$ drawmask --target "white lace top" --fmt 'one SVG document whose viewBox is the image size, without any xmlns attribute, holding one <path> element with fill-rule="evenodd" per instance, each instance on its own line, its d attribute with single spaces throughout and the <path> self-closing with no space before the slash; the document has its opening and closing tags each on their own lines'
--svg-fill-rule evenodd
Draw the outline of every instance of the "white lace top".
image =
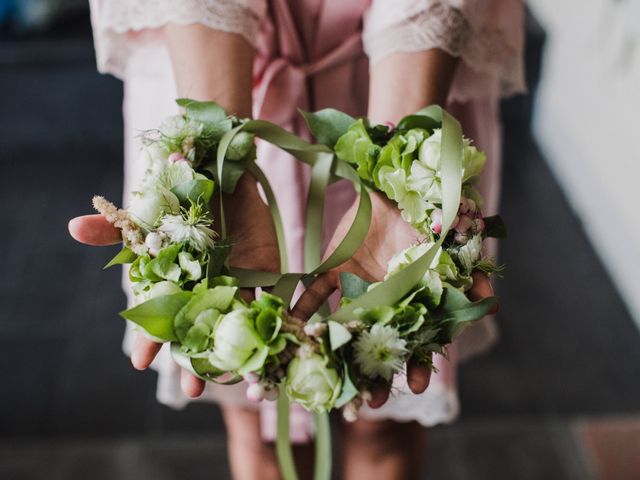
<svg viewBox="0 0 640 480">
<path fill-rule="evenodd" d="M 462 59 L 464 64 L 459 73 L 464 87 L 457 96 L 461 99 L 491 94 L 508 95 L 524 90 L 522 55 L 522 2 L 518 0 L 371 0 L 363 16 L 363 42 L 365 51 L 373 63 L 390 54 L 398 52 L 412 52 L 434 48 L 440 48 Z M 90 0 L 98 67 L 99 71 L 125 78 L 128 61 L 136 48 L 159 37 L 145 34 L 168 23 L 188 24 L 199 23 L 218 30 L 240 34 L 255 46 L 262 23 L 268 11 L 268 0 Z"/>
</svg>

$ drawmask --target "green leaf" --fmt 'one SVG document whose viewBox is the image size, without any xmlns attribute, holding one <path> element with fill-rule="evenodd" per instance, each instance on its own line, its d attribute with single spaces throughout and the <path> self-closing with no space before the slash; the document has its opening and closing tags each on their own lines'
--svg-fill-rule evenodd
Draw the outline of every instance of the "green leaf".
<svg viewBox="0 0 640 480">
<path fill-rule="evenodd" d="M 225 313 L 230 307 L 237 290 L 236 287 L 217 286 L 213 288 L 205 290 L 192 296 L 188 303 L 179 311 L 175 317 L 175 332 L 179 340 L 183 341 L 192 325 L 194 324 L 198 316 L 203 312 L 210 309 Z"/>
<path fill-rule="evenodd" d="M 270 308 L 276 310 L 276 311 L 283 307 L 284 304 L 282 299 L 279 297 L 271 294 L 267 292 L 263 291 L 258 299 L 257 299 L 252 302 L 252 306 L 256 307 L 260 309 L 265 309 Z"/>
<path fill-rule="evenodd" d="M 221 187 L 222 191 L 226 193 L 233 193 L 240 178 L 243 175 L 247 168 L 248 162 L 245 160 L 234 161 L 224 162 Z"/>
<path fill-rule="evenodd" d="M 279 334 L 274 341 L 269 344 L 269 355 L 276 355 L 283 351 L 286 347 L 287 342 L 287 338 Z"/>
<path fill-rule="evenodd" d="M 188 206 L 190 202 L 189 201 L 203 205 L 208 206 L 214 191 L 214 180 L 199 178 L 179 184 L 172 188 L 171 192 L 175 194 L 183 205 Z"/>
<path fill-rule="evenodd" d="M 225 161 L 223 165 L 222 182 L 219 181 L 216 163 L 215 159 L 205 165 L 201 166 L 200 169 L 209 173 L 209 175 L 217 181 L 221 189 L 225 193 L 234 193 L 237 183 L 248 167 L 249 161 L 248 157 L 235 161 Z"/>
<path fill-rule="evenodd" d="M 215 102 L 207 101 L 198 101 L 186 98 L 181 98 L 176 100 L 176 103 L 180 106 L 184 108 L 188 116 L 195 120 L 205 123 L 218 123 L 227 119 L 227 114 L 223 108 Z"/>
<path fill-rule="evenodd" d="M 247 361 L 242 367 L 238 369 L 237 373 L 240 375 L 244 375 L 250 372 L 257 371 L 263 367 L 266 360 L 269 354 L 269 346 L 264 346 L 256 351 Z"/>
<path fill-rule="evenodd" d="M 207 358 L 191 358 L 191 364 L 194 371 L 199 375 L 206 377 L 218 377 L 227 372 L 225 372 L 216 368 L 211 364 Z"/>
<path fill-rule="evenodd" d="M 207 268 L 207 275 L 210 283 L 213 278 L 220 276 L 225 270 L 225 262 L 231 250 L 233 243 L 230 238 L 225 238 L 217 242 L 213 249 L 209 250 L 209 258 Z"/>
<path fill-rule="evenodd" d="M 106 269 L 116 265 L 133 263 L 138 257 L 132 250 L 125 246 L 121 249 L 119 253 L 110 260 L 102 269 Z"/>
<path fill-rule="evenodd" d="M 472 303 L 463 293 L 456 289 L 451 287 L 445 287 L 441 303 L 439 307 L 429 314 L 435 326 L 440 329 L 438 336 L 438 343 L 442 345 L 450 343 L 468 324 L 484 317 L 497 303 L 497 298 L 492 296 Z"/>
<path fill-rule="evenodd" d="M 381 305 L 363 311 L 359 316 L 360 320 L 370 325 L 377 323 L 383 325 L 389 324 L 394 317 L 396 312 L 394 308 L 390 306 L 386 305 Z"/>
<path fill-rule="evenodd" d="M 351 341 L 352 335 L 344 326 L 339 323 L 333 321 L 329 321 L 328 324 L 329 335 L 329 339 L 332 352 Z"/>
<path fill-rule="evenodd" d="M 484 237 L 491 237 L 501 239 L 507 238 L 507 230 L 505 225 L 502 219 L 498 214 L 494 216 L 486 217 L 483 218 L 485 225 Z"/>
<path fill-rule="evenodd" d="M 342 386 L 341 392 L 339 396 L 336 400 L 334 404 L 335 408 L 341 408 L 354 398 L 358 393 L 358 391 L 351 379 L 350 374 L 347 363 L 344 361 L 344 380 Z"/>
<path fill-rule="evenodd" d="M 209 279 L 209 286 L 212 288 L 216 286 L 220 286 L 239 287 L 239 281 L 235 277 L 229 276 L 221 275 Z"/>
<path fill-rule="evenodd" d="M 237 161 L 244 159 L 254 147 L 254 141 L 255 135 L 248 132 L 240 131 L 234 136 L 229 145 L 226 152 L 225 156 L 226 160 Z"/>
<path fill-rule="evenodd" d="M 183 344 L 185 347 L 194 352 L 201 352 L 208 348 L 211 335 L 211 329 L 206 323 L 195 323 L 188 331 L 184 339 Z"/>
<path fill-rule="evenodd" d="M 352 273 L 346 272 L 340 272 L 340 283 L 342 294 L 342 296 L 351 299 L 355 299 L 367 292 L 367 290 L 371 283 Z"/>
<path fill-rule="evenodd" d="M 178 339 L 174 330 L 174 319 L 177 314 L 187 303 L 192 296 L 192 292 L 183 292 L 154 298 L 127 310 L 120 312 L 122 317 L 139 325 L 151 335 L 165 341 L 173 341 Z"/>
<path fill-rule="evenodd" d="M 275 310 L 270 308 L 262 310 L 257 316 L 255 322 L 257 332 L 265 342 L 270 342 L 277 336 L 282 324 L 282 320 Z"/>
<path fill-rule="evenodd" d="M 357 120 L 343 112 L 329 108 L 314 112 L 309 112 L 301 111 L 307 123 L 309 130 L 319 143 L 324 144 L 332 148 L 334 147 L 340 137 L 346 133 L 351 125 Z"/>
<path fill-rule="evenodd" d="M 202 276 L 202 267 L 198 260 L 194 260 L 190 252 L 183 251 L 178 254 L 178 259 L 181 270 L 185 272 L 187 280 L 198 281 Z"/>
<path fill-rule="evenodd" d="M 398 130 L 402 130 L 404 131 L 416 128 L 420 128 L 431 132 L 435 129 L 441 127 L 441 123 L 432 118 L 433 117 L 418 114 L 414 114 L 405 117 L 398 123 L 397 128 Z"/>
</svg>

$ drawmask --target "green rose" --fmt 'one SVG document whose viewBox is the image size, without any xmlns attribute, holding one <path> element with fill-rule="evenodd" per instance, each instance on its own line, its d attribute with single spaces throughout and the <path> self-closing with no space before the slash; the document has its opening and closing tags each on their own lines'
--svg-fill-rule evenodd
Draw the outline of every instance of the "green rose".
<svg viewBox="0 0 640 480">
<path fill-rule="evenodd" d="M 325 358 L 317 354 L 313 354 L 303 358 L 296 357 L 290 363 L 288 368 L 285 389 L 288 396 L 308 410 L 318 413 L 330 410 L 333 406 L 341 391 L 342 381 L 337 371 L 327 367 Z"/>
<path fill-rule="evenodd" d="M 214 347 L 209 359 L 210 363 L 215 367 L 224 371 L 237 371 L 246 364 L 251 357 L 266 345 L 256 330 L 251 310 L 247 308 L 241 308 L 232 311 L 223 316 L 219 322 L 214 332 Z"/>
</svg>

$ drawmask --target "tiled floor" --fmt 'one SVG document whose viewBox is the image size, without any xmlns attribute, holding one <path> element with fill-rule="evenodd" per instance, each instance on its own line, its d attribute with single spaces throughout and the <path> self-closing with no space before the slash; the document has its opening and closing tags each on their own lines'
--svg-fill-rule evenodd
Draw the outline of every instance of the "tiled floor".
<svg viewBox="0 0 640 480">
<path fill-rule="evenodd" d="M 117 271 L 100 271 L 113 251 L 78 246 L 67 236 L 66 223 L 71 216 L 89 211 L 94 192 L 118 199 L 121 179 L 121 86 L 116 80 L 96 74 L 89 37 L 16 45 L 0 43 L 0 206 L 0 266 L 0 379 L 0 479 L 59 479 L 227 478 L 220 414 L 215 407 L 199 404 L 177 413 L 157 404 L 154 397 L 155 374 L 134 372 L 119 350 L 123 326 L 116 313 L 124 304 Z M 506 278 L 496 284 L 503 303 L 498 319 L 502 340 L 492 352 L 460 368 L 461 421 L 454 425 L 433 429 L 430 478 L 465 480 L 533 479 L 572 480 L 640 478 L 636 461 L 640 456 L 640 435 L 636 420 L 640 410 L 640 336 L 528 133 L 530 99 L 518 98 L 505 103 L 505 164 L 502 212 L 510 228 L 510 238 L 501 245 L 501 260 L 507 264 Z M 539 63 L 540 41 L 529 41 L 528 74 L 534 80 Z"/>
</svg>

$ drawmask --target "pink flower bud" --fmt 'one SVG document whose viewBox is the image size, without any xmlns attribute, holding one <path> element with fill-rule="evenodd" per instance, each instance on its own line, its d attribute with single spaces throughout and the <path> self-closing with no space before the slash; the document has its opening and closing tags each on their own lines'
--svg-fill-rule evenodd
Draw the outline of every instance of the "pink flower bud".
<svg viewBox="0 0 640 480">
<path fill-rule="evenodd" d="M 433 232 L 437 234 L 440 234 L 442 230 L 442 212 L 440 209 L 436 209 L 431 212 L 430 216 L 431 222 L 430 227 Z"/>
<path fill-rule="evenodd" d="M 247 388 L 246 392 L 246 396 L 248 400 L 254 402 L 258 402 L 262 401 L 265 397 L 265 390 L 262 385 L 258 383 L 253 383 L 255 384 L 250 384 Z"/>
<path fill-rule="evenodd" d="M 466 233 L 469 228 L 473 225 L 473 220 L 470 216 L 466 215 L 462 215 L 459 219 L 458 223 L 454 226 L 454 228 L 457 232 L 462 234 Z"/>
<path fill-rule="evenodd" d="M 475 212 L 477 208 L 475 201 L 469 198 L 466 199 L 467 203 L 468 209 L 470 212 Z"/>
<path fill-rule="evenodd" d="M 461 197 L 459 209 L 459 213 L 464 214 L 468 212 L 469 210 L 469 208 L 468 199 L 464 197 Z"/>
<path fill-rule="evenodd" d="M 174 152 L 170 154 L 168 158 L 168 161 L 172 163 L 176 163 L 180 161 L 189 161 L 181 154 L 177 152 Z"/>
<path fill-rule="evenodd" d="M 244 381 L 245 381 L 249 384 L 255 384 L 259 382 L 260 378 L 260 376 L 255 372 L 249 372 L 243 376 Z"/>
</svg>

